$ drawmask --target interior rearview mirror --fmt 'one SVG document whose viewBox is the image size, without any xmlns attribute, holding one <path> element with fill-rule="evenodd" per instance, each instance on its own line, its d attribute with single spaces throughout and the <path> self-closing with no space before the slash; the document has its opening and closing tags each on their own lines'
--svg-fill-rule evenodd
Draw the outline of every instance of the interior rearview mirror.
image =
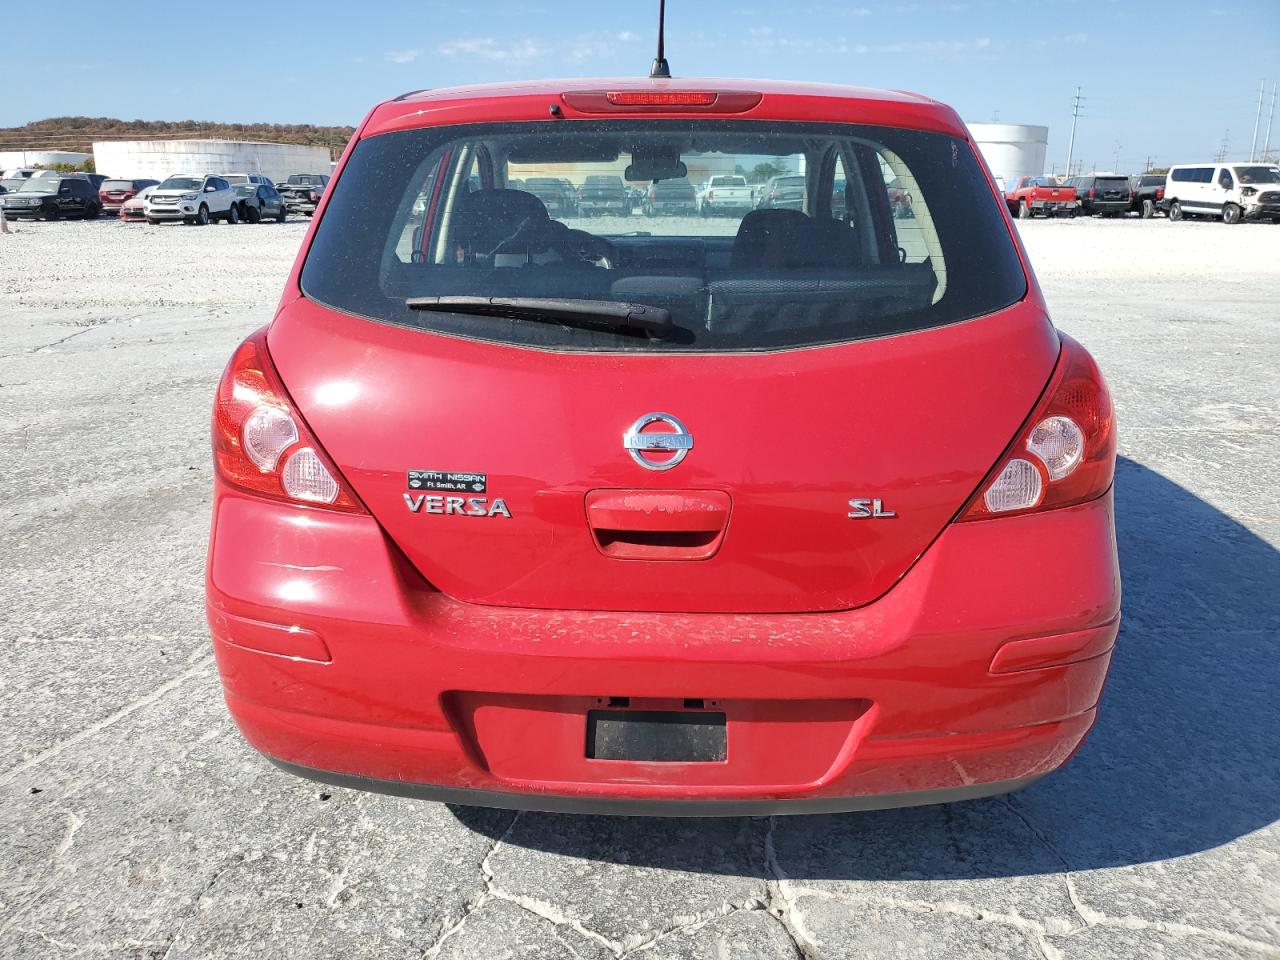
<svg viewBox="0 0 1280 960">
<path fill-rule="evenodd" d="M 681 161 L 678 148 L 664 145 L 645 145 L 634 148 L 632 152 L 632 162 L 624 173 L 624 178 L 629 181 L 657 181 L 687 177 L 687 166 Z"/>
</svg>

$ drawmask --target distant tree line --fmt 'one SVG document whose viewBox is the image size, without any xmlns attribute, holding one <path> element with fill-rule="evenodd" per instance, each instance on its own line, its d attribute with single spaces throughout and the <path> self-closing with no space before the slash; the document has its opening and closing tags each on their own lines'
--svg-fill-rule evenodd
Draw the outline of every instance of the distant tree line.
<svg viewBox="0 0 1280 960">
<path fill-rule="evenodd" d="M 187 120 L 169 121 L 120 120 L 112 118 L 59 117 L 35 121 L 22 127 L 0 128 L 0 151 L 21 150 L 63 150 L 91 153 L 93 141 L 111 140 L 214 139 L 242 140 L 327 147 L 336 158 L 354 133 L 354 126 L 321 126 L 309 124 L 243 124 Z"/>
</svg>

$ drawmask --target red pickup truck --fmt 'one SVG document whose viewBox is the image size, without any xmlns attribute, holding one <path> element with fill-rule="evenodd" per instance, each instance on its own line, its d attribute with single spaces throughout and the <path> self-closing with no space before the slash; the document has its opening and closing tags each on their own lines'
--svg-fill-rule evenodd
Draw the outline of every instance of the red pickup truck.
<svg viewBox="0 0 1280 960">
<path fill-rule="evenodd" d="M 1027 219 L 1039 213 L 1048 216 L 1064 215 L 1075 217 L 1078 207 L 1076 188 L 1061 185 L 1049 177 L 1020 177 L 1007 187 L 1004 196 L 1011 213 L 1022 219 Z"/>
</svg>

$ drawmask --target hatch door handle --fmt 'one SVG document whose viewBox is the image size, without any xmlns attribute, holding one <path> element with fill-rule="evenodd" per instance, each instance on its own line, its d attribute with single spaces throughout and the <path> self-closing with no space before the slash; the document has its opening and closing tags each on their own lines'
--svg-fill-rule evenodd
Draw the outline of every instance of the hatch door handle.
<svg viewBox="0 0 1280 960">
<path fill-rule="evenodd" d="M 731 499 L 727 493 L 715 491 L 598 490 L 587 493 L 586 508 L 588 524 L 598 549 L 610 558 L 633 560 L 704 560 L 715 554 L 724 538 L 731 512 Z"/>
</svg>

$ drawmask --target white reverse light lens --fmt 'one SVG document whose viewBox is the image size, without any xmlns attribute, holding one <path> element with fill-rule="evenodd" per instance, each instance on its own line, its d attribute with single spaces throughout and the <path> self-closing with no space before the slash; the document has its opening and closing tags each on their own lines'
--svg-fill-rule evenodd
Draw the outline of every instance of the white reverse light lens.
<svg viewBox="0 0 1280 960">
<path fill-rule="evenodd" d="M 1034 464 L 1024 459 L 1012 459 L 984 493 L 984 501 L 990 512 L 997 513 L 1034 507 L 1039 503 L 1043 492 L 1043 484 L 1040 472 Z"/>
<path fill-rule="evenodd" d="M 329 504 L 334 502 L 340 493 L 338 483 L 315 452 L 309 448 L 304 448 L 292 454 L 285 462 L 282 477 L 282 483 L 286 492 L 297 500 Z"/>
<path fill-rule="evenodd" d="M 242 432 L 245 452 L 255 465 L 265 472 L 274 470 L 281 454 L 299 438 L 296 424 L 288 414 L 274 406 L 259 406 L 246 418 Z"/>
<path fill-rule="evenodd" d="M 1044 462 L 1051 482 L 1062 479 L 1071 473 L 1080 462 L 1084 451 L 1084 437 L 1078 425 L 1067 417 L 1055 416 L 1041 421 L 1031 432 L 1027 442 L 1027 448 Z"/>
</svg>

